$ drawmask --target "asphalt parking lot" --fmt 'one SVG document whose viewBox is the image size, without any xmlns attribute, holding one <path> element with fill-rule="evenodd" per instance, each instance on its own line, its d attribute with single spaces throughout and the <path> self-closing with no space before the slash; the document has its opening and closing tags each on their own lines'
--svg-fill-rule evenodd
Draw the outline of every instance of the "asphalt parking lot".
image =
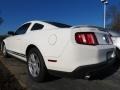
<svg viewBox="0 0 120 90">
<path fill-rule="evenodd" d="M 13 75 L 15 75 L 16 78 L 22 86 L 23 87 L 28 90 L 120 90 L 120 68 L 119 70 L 120 62 L 118 61 L 113 65 L 107 68 L 106 69 L 96 73 L 92 78 L 91 80 L 87 80 L 79 78 L 60 78 L 52 76 L 47 78 L 49 79 L 45 81 L 47 82 L 41 83 L 37 83 L 30 79 L 27 73 L 26 63 L 19 60 L 11 57 L 12 58 L 5 58 L 1 55 L 1 51 L 0 54 L 0 62 L 2 62 L 8 69 Z"/>
</svg>

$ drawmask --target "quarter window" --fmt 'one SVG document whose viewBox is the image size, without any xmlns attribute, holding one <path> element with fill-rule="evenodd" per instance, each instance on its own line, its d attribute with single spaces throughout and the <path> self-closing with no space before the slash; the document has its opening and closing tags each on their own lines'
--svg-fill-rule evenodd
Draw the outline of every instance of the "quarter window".
<svg viewBox="0 0 120 90">
<path fill-rule="evenodd" d="M 39 30 L 43 28 L 44 26 L 40 24 L 36 23 L 35 23 L 32 28 L 31 30 L 33 31 L 34 30 Z"/>
<path fill-rule="evenodd" d="M 28 24 L 25 24 L 16 30 L 15 34 L 17 35 L 24 34 L 27 30 L 29 27 L 31 23 L 26 23 Z"/>
</svg>

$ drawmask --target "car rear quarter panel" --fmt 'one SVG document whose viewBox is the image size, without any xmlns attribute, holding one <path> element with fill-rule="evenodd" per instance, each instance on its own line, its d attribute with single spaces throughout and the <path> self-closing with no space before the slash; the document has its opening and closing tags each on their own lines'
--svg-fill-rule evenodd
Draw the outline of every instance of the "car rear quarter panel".
<svg viewBox="0 0 120 90">
<path fill-rule="evenodd" d="M 57 29 L 52 30 L 44 30 L 36 31 L 32 31 L 28 33 L 26 38 L 30 45 L 31 44 L 32 44 L 38 47 L 38 48 L 42 54 L 44 58 L 46 65 L 48 68 L 54 65 L 53 64 L 53 63 L 48 62 L 48 59 L 54 60 L 58 60 L 56 59 L 61 56 L 61 55 L 64 51 L 64 50 L 67 46 L 68 41 L 69 43 L 70 37 L 70 31 L 72 30 L 68 29 Z"/>
</svg>

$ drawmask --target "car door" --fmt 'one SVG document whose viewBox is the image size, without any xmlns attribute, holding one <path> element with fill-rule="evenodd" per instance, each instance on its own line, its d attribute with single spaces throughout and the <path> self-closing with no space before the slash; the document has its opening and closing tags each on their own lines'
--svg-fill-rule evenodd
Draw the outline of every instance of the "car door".
<svg viewBox="0 0 120 90">
<path fill-rule="evenodd" d="M 32 23 L 27 23 L 23 25 L 16 30 L 15 35 L 10 37 L 8 41 L 9 43 L 9 50 L 13 52 L 15 53 L 13 54 L 23 54 L 22 49 L 23 51 L 24 46 L 23 46 L 25 42 L 25 39 L 24 39 L 27 31 L 29 28 L 31 24 Z"/>
</svg>

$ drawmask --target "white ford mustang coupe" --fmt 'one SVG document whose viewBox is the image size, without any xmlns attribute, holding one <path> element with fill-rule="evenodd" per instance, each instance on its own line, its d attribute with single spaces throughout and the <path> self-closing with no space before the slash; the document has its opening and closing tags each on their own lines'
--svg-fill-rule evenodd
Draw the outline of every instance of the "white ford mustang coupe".
<svg viewBox="0 0 120 90">
<path fill-rule="evenodd" d="M 88 77 L 95 71 L 99 70 L 108 65 L 112 63 L 114 60 L 115 54 L 114 56 L 115 48 L 112 43 L 111 39 L 108 33 L 98 30 L 103 28 L 92 26 L 74 26 L 72 27 L 68 25 L 60 23 L 44 21 L 45 22 L 39 21 L 30 21 L 20 26 L 22 27 L 18 28 L 16 32 L 9 31 L 8 34 L 11 35 L 2 41 L 1 48 L 4 56 L 6 56 L 11 55 L 27 62 L 28 70 L 30 77 L 36 81 L 44 81 L 47 73 L 50 72 L 62 72 L 66 73 L 69 75 L 76 75 L 80 76 L 80 75 Z"/>
</svg>

